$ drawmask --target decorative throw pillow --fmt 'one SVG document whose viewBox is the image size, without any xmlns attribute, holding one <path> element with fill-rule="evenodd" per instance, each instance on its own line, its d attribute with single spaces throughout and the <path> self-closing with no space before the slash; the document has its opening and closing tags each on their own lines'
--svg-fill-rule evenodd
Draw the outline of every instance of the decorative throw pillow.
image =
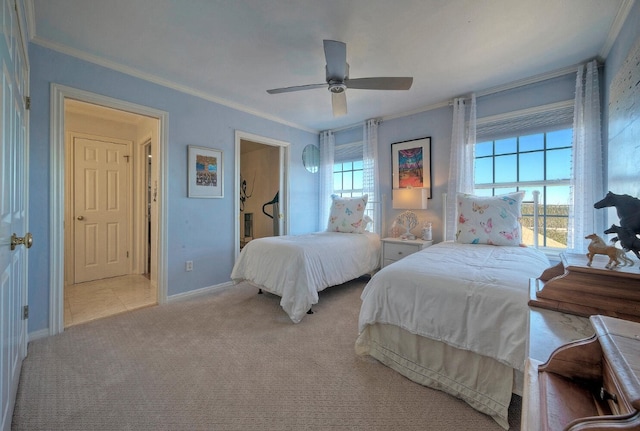
<svg viewBox="0 0 640 431">
<path fill-rule="evenodd" d="M 363 219 L 365 209 L 368 199 L 368 194 L 360 197 L 346 198 L 335 195 L 331 195 L 332 203 L 327 231 L 349 233 L 363 233 L 366 226 Z"/>
<path fill-rule="evenodd" d="M 458 215 L 456 237 L 456 242 L 471 244 L 486 244 L 506 246 L 519 246 L 522 242 L 522 231 L 520 223 L 522 202 L 525 192 L 515 192 L 502 195 L 487 197 L 458 193 L 457 198 L 457 211 Z"/>
<path fill-rule="evenodd" d="M 372 231 L 373 227 L 373 219 L 369 216 L 365 214 L 363 218 L 364 228 L 363 230 L 366 231 Z"/>
</svg>

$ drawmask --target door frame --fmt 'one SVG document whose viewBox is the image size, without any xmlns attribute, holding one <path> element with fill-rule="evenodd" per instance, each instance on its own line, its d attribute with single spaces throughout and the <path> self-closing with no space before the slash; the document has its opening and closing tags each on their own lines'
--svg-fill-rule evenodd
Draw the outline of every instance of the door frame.
<svg viewBox="0 0 640 431">
<path fill-rule="evenodd" d="M 240 253 L 240 225 L 241 221 L 240 200 L 241 187 L 240 180 L 241 154 L 241 140 L 251 141 L 260 144 L 279 147 L 280 179 L 280 188 L 279 198 L 281 219 L 280 220 L 280 235 L 289 235 L 289 229 L 288 217 L 289 211 L 289 188 L 288 179 L 289 151 L 290 143 L 237 130 L 235 132 L 235 166 L 234 189 L 234 211 L 235 215 L 234 232 L 235 259 L 237 259 Z"/>
<path fill-rule="evenodd" d="M 157 163 L 158 175 L 158 229 L 156 266 L 157 270 L 157 300 L 160 305 L 167 302 L 168 288 L 167 284 L 168 252 L 167 244 L 168 238 L 168 208 L 167 204 L 168 188 L 168 113 L 163 111 L 58 84 L 52 82 L 50 100 L 50 140 L 52 146 L 50 168 L 50 192 L 51 202 L 50 225 L 50 292 L 49 315 L 49 335 L 55 335 L 64 332 L 64 225 L 65 205 L 64 198 L 65 176 L 65 115 L 64 102 L 66 98 L 73 99 L 158 119 L 158 154 L 153 163 Z"/>
</svg>

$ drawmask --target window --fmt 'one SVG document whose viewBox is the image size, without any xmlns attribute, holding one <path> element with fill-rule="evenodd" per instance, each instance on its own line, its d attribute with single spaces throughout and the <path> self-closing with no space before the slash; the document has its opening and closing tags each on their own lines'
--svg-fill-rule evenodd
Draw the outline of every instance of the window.
<svg viewBox="0 0 640 431">
<path fill-rule="evenodd" d="M 363 171 L 364 167 L 363 156 L 363 141 L 358 141 L 340 145 L 336 145 L 334 153 L 333 182 L 333 193 L 337 194 L 343 197 L 353 197 L 362 196 L 363 192 Z"/>
<path fill-rule="evenodd" d="M 572 145 L 572 128 L 563 129 L 477 142 L 475 146 L 475 194 L 488 196 L 522 190 L 526 192 L 522 210 L 523 242 L 533 246 L 533 194 L 536 190 L 540 192 L 538 209 L 539 219 L 539 229 L 538 246 L 563 249 L 567 247 L 567 240 L 569 213 Z"/>
<path fill-rule="evenodd" d="M 363 190 L 363 160 L 358 160 L 356 161 L 342 162 L 334 163 L 333 173 L 334 185 L 334 193 L 344 197 L 351 197 L 362 196 Z"/>
</svg>

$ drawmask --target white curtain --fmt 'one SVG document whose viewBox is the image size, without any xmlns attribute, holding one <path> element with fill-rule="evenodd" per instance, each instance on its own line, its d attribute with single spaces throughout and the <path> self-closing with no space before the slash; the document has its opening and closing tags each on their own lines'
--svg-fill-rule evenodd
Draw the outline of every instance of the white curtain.
<svg viewBox="0 0 640 431">
<path fill-rule="evenodd" d="M 318 223 L 319 227 L 319 231 L 323 231 L 327 229 L 331 203 L 331 195 L 333 192 L 333 173 L 334 157 L 335 139 L 332 131 L 324 131 L 320 133 L 319 141 L 320 153 L 320 159 L 319 178 L 320 182 L 319 205 L 319 218 Z"/>
<path fill-rule="evenodd" d="M 454 240 L 456 224 L 456 196 L 457 192 L 472 193 L 474 189 L 474 161 L 476 134 L 476 97 L 473 93 L 470 99 L 456 98 L 453 103 L 453 119 L 449 177 L 447 191 L 445 240 Z M 465 104 L 469 105 L 468 114 L 465 108 Z"/>
<path fill-rule="evenodd" d="M 587 251 L 587 242 L 584 237 L 592 233 L 603 235 L 605 215 L 605 211 L 592 208 L 593 204 L 604 197 L 603 174 L 603 159 L 601 139 L 598 65 L 595 60 L 583 65 L 579 66 L 576 79 L 576 87 L 574 108 L 572 178 L 567 250 L 576 253 L 583 253 Z"/>
<path fill-rule="evenodd" d="M 377 166 L 378 160 L 378 121 L 372 119 L 365 122 L 363 128 L 363 194 L 368 194 L 368 202 L 373 203 L 367 206 L 372 209 L 368 213 L 373 219 L 373 231 L 381 235 L 381 228 L 382 224 L 381 215 L 381 204 L 379 194 L 379 175 Z"/>
</svg>

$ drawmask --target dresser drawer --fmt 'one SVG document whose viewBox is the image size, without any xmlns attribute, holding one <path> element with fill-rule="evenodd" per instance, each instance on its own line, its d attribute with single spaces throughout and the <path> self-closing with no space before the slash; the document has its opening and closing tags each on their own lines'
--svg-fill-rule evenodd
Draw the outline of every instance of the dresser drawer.
<svg viewBox="0 0 640 431">
<path fill-rule="evenodd" d="M 403 258 L 420 250 L 419 246 L 412 244 L 405 244 L 387 243 L 384 247 L 384 254 L 383 258 L 386 260 L 391 260 L 395 261 Z"/>
<path fill-rule="evenodd" d="M 622 386 L 606 355 L 603 359 L 603 389 L 606 393 L 605 400 L 608 404 L 612 415 L 622 415 L 632 413 L 636 411 L 630 404 L 626 398 L 623 391 Z M 600 396 L 605 395 L 601 393 Z"/>
</svg>

